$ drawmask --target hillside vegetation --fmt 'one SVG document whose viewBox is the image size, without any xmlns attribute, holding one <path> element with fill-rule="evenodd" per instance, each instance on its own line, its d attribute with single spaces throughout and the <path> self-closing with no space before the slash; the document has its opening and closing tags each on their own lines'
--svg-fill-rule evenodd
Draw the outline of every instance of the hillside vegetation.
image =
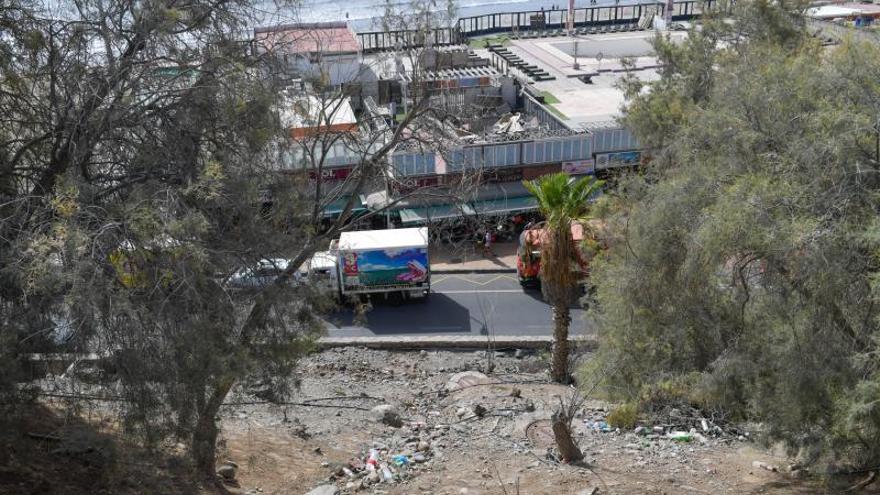
<svg viewBox="0 0 880 495">
<path fill-rule="evenodd" d="M 880 48 L 849 42 L 830 48 L 820 46 L 802 25 L 802 18 L 761 0 L 736 8 L 735 23 L 710 20 L 683 45 L 655 41 L 664 66 L 661 79 L 645 87 L 633 79 L 625 84 L 628 96 L 626 123 L 651 150 L 653 161 L 641 174 L 622 179 L 617 194 L 606 197 L 603 207 L 617 234 L 617 246 L 596 263 L 593 275 L 598 297 L 593 311 L 600 323 L 599 366 L 616 371 L 607 375 L 606 386 L 613 396 L 637 404 L 643 411 L 671 404 L 691 404 L 716 417 L 761 422 L 770 440 L 784 440 L 803 461 L 829 461 L 848 468 L 875 467 L 880 459 L 880 396 L 878 310 L 880 151 Z"/>
</svg>

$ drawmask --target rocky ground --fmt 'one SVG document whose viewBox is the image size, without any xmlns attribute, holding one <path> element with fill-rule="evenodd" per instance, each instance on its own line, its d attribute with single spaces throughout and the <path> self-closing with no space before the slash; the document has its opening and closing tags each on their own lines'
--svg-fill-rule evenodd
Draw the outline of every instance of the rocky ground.
<svg viewBox="0 0 880 495">
<path fill-rule="evenodd" d="M 815 493 L 829 490 L 802 471 L 791 472 L 789 460 L 756 445 L 742 432 L 719 431 L 711 424 L 638 424 L 638 428 L 622 431 L 604 424 L 613 405 L 596 399 L 587 400 L 579 410 L 572 428 L 586 457 L 584 465 L 568 465 L 557 461 L 549 419 L 560 399 L 569 397 L 573 389 L 547 382 L 543 355 L 520 352 L 392 352 L 349 348 L 324 351 L 302 362 L 302 385 L 290 406 L 251 404 L 253 397 L 240 397 L 223 411 L 221 457 L 229 462 L 221 469 L 240 493 L 293 494 L 375 493 L 396 494 L 542 494 Z"/>
</svg>

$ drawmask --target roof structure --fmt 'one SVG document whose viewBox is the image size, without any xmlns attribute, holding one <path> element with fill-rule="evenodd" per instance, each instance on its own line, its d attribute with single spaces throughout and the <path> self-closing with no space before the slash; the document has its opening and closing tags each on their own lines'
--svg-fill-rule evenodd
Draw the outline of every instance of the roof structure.
<svg viewBox="0 0 880 495">
<path fill-rule="evenodd" d="M 356 251 L 380 249 L 387 250 L 421 247 L 428 247 L 428 231 L 427 227 L 416 228 L 391 229 L 385 230 L 344 232 L 340 234 L 338 249 L 342 251 Z"/>
<path fill-rule="evenodd" d="M 265 27 L 259 27 L 254 30 L 254 39 L 267 51 L 271 52 L 275 51 L 287 54 L 315 54 L 319 53 L 325 55 L 359 53 L 360 45 L 355 35 L 345 22 L 323 22 L 321 23 L 305 23 L 289 24 Z"/>
<path fill-rule="evenodd" d="M 288 105 L 281 109 L 281 118 L 284 125 L 291 130 L 293 137 L 301 137 L 311 135 L 316 132 L 352 132 L 357 130 L 357 121 L 349 97 L 325 101 L 313 95 L 295 95 L 288 99 Z"/>
<path fill-rule="evenodd" d="M 810 17 L 820 19 L 828 19 L 842 17 L 847 17 L 861 14 L 862 10 L 857 8 L 845 7 L 834 5 L 824 5 L 824 6 L 809 8 L 806 13 Z"/>
</svg>

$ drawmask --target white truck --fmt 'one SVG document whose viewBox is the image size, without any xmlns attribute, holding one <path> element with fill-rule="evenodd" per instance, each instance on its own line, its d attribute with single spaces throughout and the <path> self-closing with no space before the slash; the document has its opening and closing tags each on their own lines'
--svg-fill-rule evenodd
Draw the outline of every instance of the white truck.
<svg viewBox="0 0 880 495">
<path fill-rule="evenodd" d="M 380 296 L 395 302 L 411 299 L 425 300 L 430 292 L 430 268 L 428 248 L 428 228 L 414 228 L 343 232 L 339 239 L 331 242 L 329 251 L 317 253 L 308 264 L 309 275 L 324 279 L 324 284 L 334 284 L 341 301 L 352 296 L 369 295 L 373 297 Z M 333 271 L 333 282 L 327 277 Z"/>
</svg>

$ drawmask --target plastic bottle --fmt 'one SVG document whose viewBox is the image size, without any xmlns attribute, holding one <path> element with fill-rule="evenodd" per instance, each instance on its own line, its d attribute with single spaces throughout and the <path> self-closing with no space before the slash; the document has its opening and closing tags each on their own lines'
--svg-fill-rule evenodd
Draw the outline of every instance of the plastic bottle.
<svg viewBox="0 0 880 495">
<path fill-rule="evenodd" d="M 382 464 L 381 469 L 381 470 L 384 481 L 389 482 L 393 480 L 393 475 L 388 467 Z"/>
</svg>

